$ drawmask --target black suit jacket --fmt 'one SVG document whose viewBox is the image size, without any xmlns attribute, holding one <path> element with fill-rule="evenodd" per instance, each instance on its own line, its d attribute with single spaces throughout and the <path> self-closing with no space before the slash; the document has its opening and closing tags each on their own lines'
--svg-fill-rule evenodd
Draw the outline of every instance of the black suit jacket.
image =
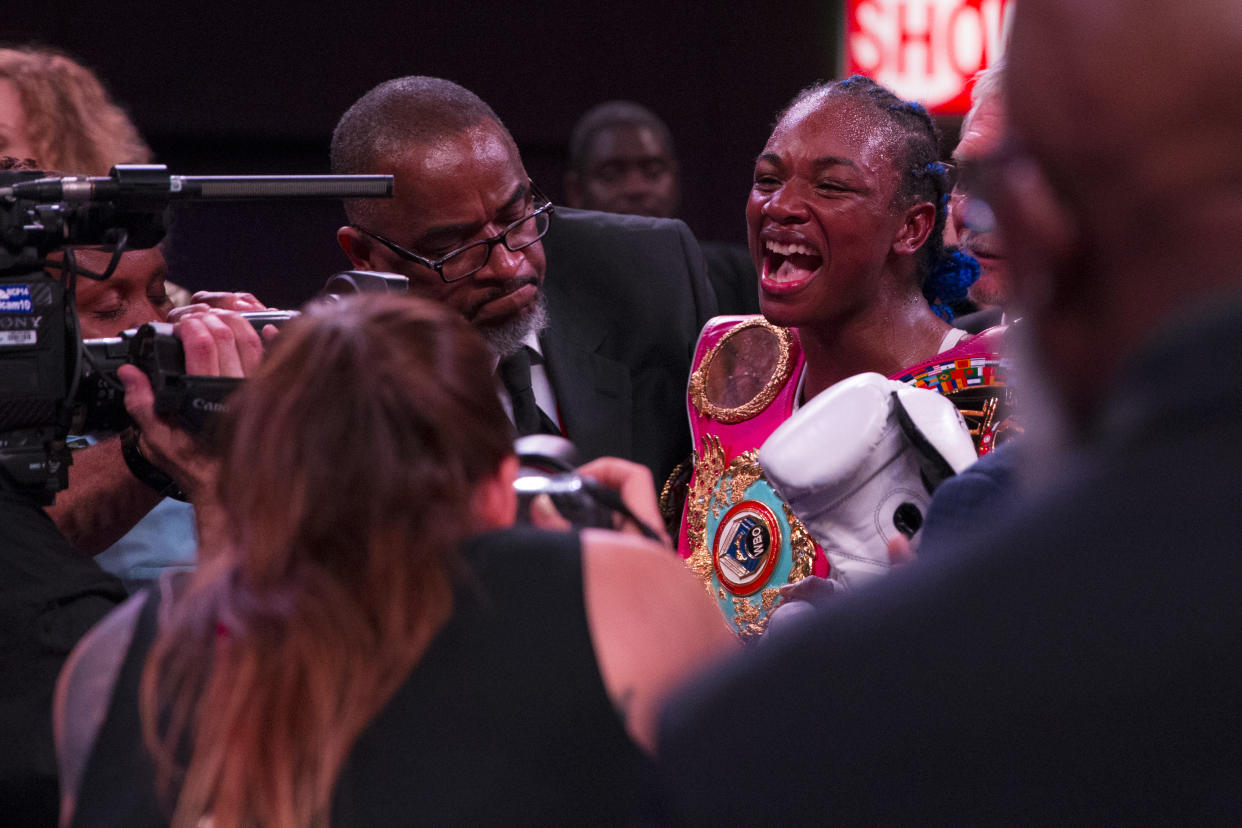
<svg viewBox="0 0 1242 828">
<path fill-rule="evenodd" d="M 1166 337 L 1135 362 L 1128 381 L 1091 445 L 1065 460 L 1055 483 L 1023 503 L 1011 521 L 972 549 L 916 563 L 816 616 L 791 635 L 749 652 L 693 686 L 665 711 L 659 744 L 671 792 L 692 824 L 770 819 L 781 823 L 858 824 L 1194 824 L 1236 822 L 1242 813 L 1242 546 L 1238 527 L 1242 489 L 1242 305 Z"/>
<path fill-rule="evenodd" d="M 961 472 L 943 481 L 936 489 L 927 508 L 917 552 L 921 556 L 953 555 L 1007 516 L 1018 500 L 1019 490 L 1018 472 L 1025 455 L 1021 444 L 1009 443 L 987 454 Z"/>
<path fill-rule="evenodd" d="M 999 307 L 992 307 L 955 317 L 952 321 L 952 325 L 956 328 L 961 329 L 973 334 L 978 333 L 991 327 L 1002 324 L 1004 310 Z"/>
<path fill-rule="evenodd" d="M 748 251 L 744 245 L 721 242 L 700 241 L 707 270 L 707 276 L 716 297 L 719 315 L 752 315 L 760 313 L 758 276 Z"/>
<path fill-rule="evenodd" d="M 0 825 L 55 825 L 58 808 L 57 764 L 53 746 L 52 719 L 53 692 L 59 671 L 78 640 L 96 623 L 127 597 L 120 581 L 70 544 L 59 532 L 50 517 L 31 502 L 0 487 L 0 746 Z"/>
<path fill-rule="evenodd" d="M 540 341 L 564 429 L 584 460 L 606 455 L 620 456 L 650 467 L 658 487 L 676 464 L 691 453 L 685 396 L 693 349 L 701 326 L 716 313 L 715 298 L 705 274 L 702 255 L 688 228 L 680 221 L 611 214 L 557 207 L 543 244 L 548 261 L 544 288 L 551 320 Z"/>
</svg>

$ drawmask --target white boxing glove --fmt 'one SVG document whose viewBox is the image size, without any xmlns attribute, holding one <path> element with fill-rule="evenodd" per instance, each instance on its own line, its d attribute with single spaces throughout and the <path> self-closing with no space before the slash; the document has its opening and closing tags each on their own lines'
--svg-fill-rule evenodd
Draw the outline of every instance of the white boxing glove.
<svg viewBox="0 0 1242 828">
<path fill-rule="evenodd" d="M 933 489 L 945 478 L 959 472 L 976 459 L 973 443 L 961 414 L 948 399 L 933 391 L 915 388 L 871 372 L 845 379 L 815 397 L 778 428 L 759 449 L 759 460 L 768 480 L 826 553 L 834 578 L 851 589 L 889 569 L 887 544 L 898 532 L 914 540 L 920 528 Z"/>
</svg>

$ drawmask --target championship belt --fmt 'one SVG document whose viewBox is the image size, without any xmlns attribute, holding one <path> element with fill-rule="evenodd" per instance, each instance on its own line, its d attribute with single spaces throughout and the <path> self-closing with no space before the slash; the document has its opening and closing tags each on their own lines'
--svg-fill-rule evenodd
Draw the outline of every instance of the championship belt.
<svg viewBox="0 0 1242 828">
<path fill-rule="evenodd" d="M 772 488 L 757 458 L 760 445 L 793 414 L 804 361 L 796 330 L 774 326 L 761 316 L 734 316 L 711 319 L 700 334 L 688 390 L 688 412 L 696 451 L 677 546 L 739 635 L 747 639 L 763 633 L 769 615 L 779 602 L 779 587 L 811 575 L 829 577 L 829 560 L 804 526 Z M 1016 427 L 1011 418 L 1012 398 L 1004 381 L 1007 367 L 996 352 L 1001 337 L 995 328 L 892 378 L 945 393 L 962 410 L 979 453 L 986 453 Z"/>
<path fill-rule="evenodd" d="M 1009 382 L 1009 359 L 1002 356 L 1007 327 L 999 326 L 988 329 L 956 346 L 897 374 L 890 378 L 918 387 L 937 391 L 953 401 L 967 422 L 979 456 L 983 456 L 1024 430 L 1015 414 L 1013 389 Z"/>
<path fill-rule="evenodd" d="M 689 385 L 689 415 L 696 449 L 694 470 L 686 500 L 678 546 L 691 569 L 699 575 L 738 634 L 748 637 L 760 634 L 779 599 L 779 587 L 812 575 L 828 576 L 828 563 L 801 523 L 777 495 L 765 477 L 757 459 L 759 446 L 793 411 L 803 358 L 796 331 L 771 325 L 763 316 L 744 317 L 733 316 L 711 319 L 700 335 Z"/>
</svg>

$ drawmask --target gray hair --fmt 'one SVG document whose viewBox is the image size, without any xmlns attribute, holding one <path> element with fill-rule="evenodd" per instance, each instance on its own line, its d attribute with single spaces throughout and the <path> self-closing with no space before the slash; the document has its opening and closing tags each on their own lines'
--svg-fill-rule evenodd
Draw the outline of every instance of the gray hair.
<svg viewBox="0 0 1242 828">
<path fill-rule="evenodd" d="M 971 106 L 963 121 L 962 127 L 964 131 L 979 109 L 986 103 L 1004 95 L 1004 76 L 1007 71 L 1007 58 L 1003 55 L 994 63 L 975 74 L 971 97 Z"/>
</svg>

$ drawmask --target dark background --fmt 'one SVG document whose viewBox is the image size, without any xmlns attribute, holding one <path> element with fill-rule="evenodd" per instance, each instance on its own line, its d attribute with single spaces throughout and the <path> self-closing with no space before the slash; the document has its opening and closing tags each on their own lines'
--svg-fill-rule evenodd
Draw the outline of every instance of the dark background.
<svg viewBox="0 0 1242 828">
<path fill-rule="evenodd" d="M 102 4 L 58 2 L 10 5 L 0 35 L 10 43 L 34 40 L 62 48 L 98 72 L 130 113 L 162 163 L 181 174 L 326 172 L 330 133 L 341 113 L 376 83 L 405 74 L 431 74 L 455 80 L 487 100 L 511 129 L 532 177 L 556 200 L 560 199 L 568 132 L 582 111 L 603 99 L 628 98 L 647 104 L 668 122 L 677 144 L 683 172 L 683 217 L 700 238 L 744 242 L 744 207 L 754 156 L 761 150 L 775 114 L 803 85 L 838 74 L 841 12 L 836 2 L 655 3 L 410 2 L 266 4 L 258 0 L 155 4 L 124 1 Z M 174 278 L 192 289 L 250 289 L 271 305 L 294 306 L 316 291 L 330 274 L 349 265 L 333 239 L 344 213 L 334 201 L 253 205 L 200 204 L 178 208 L 172 251 Z"/>
</svg>

